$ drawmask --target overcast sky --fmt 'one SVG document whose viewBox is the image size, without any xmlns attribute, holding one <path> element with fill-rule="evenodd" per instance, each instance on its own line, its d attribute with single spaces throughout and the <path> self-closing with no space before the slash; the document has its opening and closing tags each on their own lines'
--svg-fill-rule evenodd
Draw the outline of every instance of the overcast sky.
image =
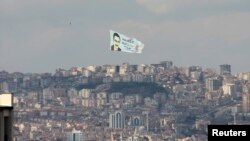
<svg viewBox="0 0 250 141">
<path fill-rule="evenodd" d="M 233 73 L 250 71 L 250 0 L 0 0 L 0 71 L 5 70 L 9 72 L 19 71 L 24 73 L 29 72 L 54 72 L 56 68 L 61 68 L 68 69 L 75 66 L 80 66 L 84 67 L 90 65 L 117 64 L 127 62 L 131 64 L 144 64 L 157 63 L 161 61 L 170 60 L 177 66 L 185 66 L 198 65 L 204 68 L 212 67 L 218 71 L 220 64 L 231 64 Z M 141 54 L 133 54 L 121 52 L 111 52 L 109 46 L 109 30 L 111 29 L 129 36 L 136 38 L 144 43 L 145 47 Z"/>
</svg>

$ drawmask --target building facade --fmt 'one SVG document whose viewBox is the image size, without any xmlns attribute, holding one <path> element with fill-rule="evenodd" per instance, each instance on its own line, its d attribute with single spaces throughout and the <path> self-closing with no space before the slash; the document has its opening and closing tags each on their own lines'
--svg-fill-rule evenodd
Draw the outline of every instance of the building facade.
<svg viewBox="0 0 250 141">
<path fill-rule="evenodd" d="M 12 94 L 8 93 L 2 93 L 4 94 L 0 94 L 0 141 L 12 141 L 13 139 L 12 135 L 12 131 L 13 117 Z"/>
<path fill-rule="evenodd" d="M 223 75 L 228 75 L 229 74 L 230 76 L 231 72 L 231 65 L 226 64 L 222 64 L 221 66 L 220 64 L 220 74 Z"/>
<path fill-rule="evenodd" d="M 83 137 L 83 133 L 81 131 L 73 129 L 73 131 L 67 134 L 67 141 L 83 141 L 84 140 Z"/>
<path fill-rule="evenodd" d="M 116 111 L 112 113 L 109 115 L 109 124 L 110 128 L 121 129 L 123 129 L 125 126 L 125 115 L 123 111 Z"/>
</svg>

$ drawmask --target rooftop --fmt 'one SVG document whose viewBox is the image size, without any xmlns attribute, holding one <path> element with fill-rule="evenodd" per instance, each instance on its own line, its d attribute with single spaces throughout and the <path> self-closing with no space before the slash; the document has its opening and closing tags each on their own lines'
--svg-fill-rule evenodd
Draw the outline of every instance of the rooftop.
<svg viewBox="0 0 250 141">
<path fill-rule="evenodd" d="M 10 93 L 0 93 L 0 107 L 12 107 L 12 94 Z"/>
</svg>

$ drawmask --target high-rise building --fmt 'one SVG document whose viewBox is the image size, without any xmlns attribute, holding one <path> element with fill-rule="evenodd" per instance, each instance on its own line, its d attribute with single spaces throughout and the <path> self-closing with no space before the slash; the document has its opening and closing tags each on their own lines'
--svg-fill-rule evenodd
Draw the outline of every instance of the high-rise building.
<svg viewBox="0 0 250 141">
<path fill-rule="evenodd" d="M 210 78 L 206 79 L 206 88 L 208 91 L 209 92 L 215 91 L 219 89 L 222 85 L 222 80 L 216 77 L 214 78 Z"/>
<path fill-rule="evenodd" d="M 131 116 L 129 122 L 131 127 L 132 126 L 140 126 L 144 125 L 144 121 L 142 117 L 140 116 Z"/>
<path fill-rule="evenodd" d="M 0 83 L 0 90 L 4 91 L 5 92 L 9 92 L 9 86 L 7 82 L 4 82 Z"/>
<path fill-rule="evenodd" d="M 12 94 L 8 93 L 0 93 L 0 141 L 12 141 L 12 132 L 13 114 L 13 109 L 12 100 L 13 102 Z"/>
<path fill-rule="evenodd" d="M 124 128 L 125 124 L 125 115 L 123 111 L 115 111 L 115 112 L 110 114 L 109 117 L 109 124 L 110 128 L 116 128 L 116 129 L 120 128 Z"/>
<path fill-rule="evenodd" d="M 118 65 L 116 66 L 115 67 L 115 73 L 119 73 L 120 71 L 120 66 Z"/>
<path fill-rule="evenodd" d="M 242 107 L 243 113 L 250 113 L 250 86 L 249 85 L 245 85 L 243 88 L 242 103 Z"/>
<path fill-rule="evenodd" d="M 106 104 L 107 102 L 107 93 L 103 92 L 101 92 L 97 94 L 96 100 L 96 104 L 98 108 L 99 108 Z"/>
<path fill-rule="evenodd" d="M 137 71 L 143 73 L 144 73 L 146 65 L 142 64 L 137 66 Z"/>
<path fill-rule="evenodd" d="M 231 72 L 231 65 L 226 64 L 222 64 L 221 66 L 220 64 L 220 74 L 223 75 L 228 75 L 229 74 L 230 76 Z"/>
<path fill-rule="evenodd" d="M 137 71 L 138 67 L 138 65 L 129 65 L 128 68 L 128 72 L 132 72 Z"/>
<path fill-rule="evenodd" d="M 173 62 L 171 61 L 161 61 L 160 64 L 163 65 L 164 68 L 167 69 L 172 67 L 173 66 Z"/>
<path fill-rule="evenodd" d="M 223 87 L 223 94 L 226 96 L 230 96 L 235 97 L 236 95 L 236 89 L 235 84 L 228 83 L 224 85 L 223 85 L 222 89 Z"/>
<path fill-rule="evenodd" d="M 69 133 L 67 133 L 67 141 L 83 141 L 83 133 L 81 131 L 73 129 L 73 131 Z"/>
</svg>

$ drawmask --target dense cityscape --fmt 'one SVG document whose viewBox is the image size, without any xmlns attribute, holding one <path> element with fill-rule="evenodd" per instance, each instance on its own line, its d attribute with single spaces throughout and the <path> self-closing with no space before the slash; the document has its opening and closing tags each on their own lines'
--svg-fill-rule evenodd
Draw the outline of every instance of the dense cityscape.
<svg viewBox="0 0 250 141">
<path fill-rule="evenodd" d="M 13 96 L 14 118 L 13 125 L 13 139 L 16 141 L 49 141 L 53 140 L 60 141 L 74 140 L 95 141 L 176 141 L 202 141 L 207 140 L 207 125 L 212 124 L 250 124 L 250 72 L 244 72 L 233 75 L 231 73 L 231 66 L 228 64 L 219 65 L 220 72 L 218 74 L 214 69 L 208 68 L 203 68 L 199 66 L 179 67 L 175 66 L 172 61 L 163 61 L 159 63 L 147 65 L 143 64 L 137 65 L 132 65 L 128 63 L 124 63 L 120 65 L 105 65 L 99 66 L 93 65 L 85 67 L 73 67 L 68 70 L 64 69 L 56 69 L 55 73 L 44 73 L 40 74 L 34 73 L 25 73 L 17 72 L 9 73 L 5 71 L 0 71 L 0 87 L 3 92 L 10 92 Z"/>
</svg>

